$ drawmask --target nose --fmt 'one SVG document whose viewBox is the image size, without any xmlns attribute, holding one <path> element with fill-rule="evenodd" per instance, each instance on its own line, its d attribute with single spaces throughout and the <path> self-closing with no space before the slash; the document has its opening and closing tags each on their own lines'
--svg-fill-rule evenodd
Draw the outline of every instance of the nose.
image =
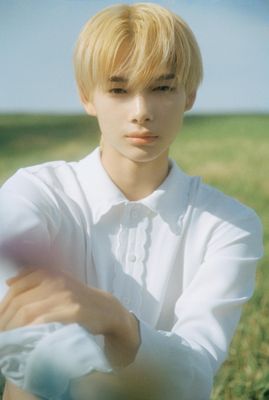
<svg viewBox="0 0 269 400">
<path fill-rule="evenodd" d="M 137 93 L 139 94 L 134 95 L 133 100 L 131 106 L 130 116 L 131 122 L 139 124 L 142 124 L 146 122 L 149 122 L 153 120 L 153 115 L 150 102 L 146 95 L 141 93 Z"/>
</svg>

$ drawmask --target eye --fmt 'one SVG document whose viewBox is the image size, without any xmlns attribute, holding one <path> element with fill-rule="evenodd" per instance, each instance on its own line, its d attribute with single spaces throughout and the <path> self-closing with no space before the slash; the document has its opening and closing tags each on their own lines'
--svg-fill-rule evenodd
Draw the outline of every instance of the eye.
<svg viewBox="0 0 269 400">
<path fill-rule="evenodd" d="M 126 94 L 127 92 L 127 91 L 121 88 L 112 88 L 114 89 L 111 89 L 110 88 L 109 93 L 116 94 Z"/>
<path fill-rule="evenodd" d="M 159 86 L 154 88 L 153 87 L 153 91 L 158 91 L 165 92 L 174 91 L 175 89 L 174 87 L 168 86 Z"/>
</svg>

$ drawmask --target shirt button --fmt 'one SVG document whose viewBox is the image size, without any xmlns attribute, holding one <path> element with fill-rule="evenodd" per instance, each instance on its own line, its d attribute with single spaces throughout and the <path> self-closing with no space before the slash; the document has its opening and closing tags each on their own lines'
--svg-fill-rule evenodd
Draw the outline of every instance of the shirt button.
<svg viewBox="0 0 269 400">
<path fill-rule="evenodd" d="M 131 212 L 131 217 L 133 218 L 137 218 L 138 217 L 138 213 L 136 209 L 133 209 Z"/>
<path fill-rule="evenodd" d="M 133 254 L 131 254 L 128 256 L 128 260 L 131 262 L 135 262 L 136 260 L 136 256 Z"/>
</svg>

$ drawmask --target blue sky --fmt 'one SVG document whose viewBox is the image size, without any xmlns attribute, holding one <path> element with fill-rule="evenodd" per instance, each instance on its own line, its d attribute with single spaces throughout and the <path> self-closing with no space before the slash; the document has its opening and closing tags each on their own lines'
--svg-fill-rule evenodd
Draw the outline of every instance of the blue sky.
<svg viewBox="0 0 269 400">
<path fill-rule="evenodd" d="M 0 112 L 53 112 L 74 113 L 83 111 L 78 98 L 73 72 L 72 53 L 76 39 L 84 23 L 95 13 L 105 7 L 121 1 L 61 0 L 0 0 Z M 201 113 L 230 112 L 269 112 L 269 0 L 161 0 L 155 2 L 169 8 L 183 17 L 190 25 L 196 36 L 203 55 L 205 75 L 193 112 Z M 131 4 L 136 1 L 124 1 Z"/>
</svg>

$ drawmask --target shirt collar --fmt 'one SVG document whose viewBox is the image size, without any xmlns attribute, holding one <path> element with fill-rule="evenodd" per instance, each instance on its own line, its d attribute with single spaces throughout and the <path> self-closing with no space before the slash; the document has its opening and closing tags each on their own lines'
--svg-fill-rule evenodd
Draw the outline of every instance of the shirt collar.
<svg viewBox="0 0 269 400">
<path fill-rule="evenodd" d="M 169 159 L 170 169 L 168 176 L 156 190 L 147 197 L 141 200 L 140 202 L 149 207 L 154 212 L 160 215 L 162 219 L 166 222 L 175 233 L 180 233 L 182 226 L 182 221 L 188 205 L 189 199 L 190 184 L 191 178 L 180 169 L 174 160 Z"/>
<path fill-rule="evenodd" d="M 95 150 L 79 162 L 78 169 L 79 176 L 88 200 L 90 203 L 92 210 L 92 215 L 94 223 L 97 223 L 100 218 L 109 211 L 112 207 L 125 202 L 128 201 L 124 195 L 120 190 L 113 182 L 105 170 L 101 162 L 100 151 L 100 147 L 97 147 Z"/>
<path fill-rule="evenodd" d="M 116 185 L 113 182 L 105 170 L 101 162 L 100 149 L 98 146 L 93 152 L 79 162 L 78 167 L 78 172 L 83 185 L 84 190 L 89 201 L 92 207 L 93 219 L 95 223 L 112 208 L 120 204 L 142 204 L 152 211 L 154 214 L 158 214 L 171 228 L 176 234 L 181 231 L 182 220 L 188 205 L 190 184 L 191 178 L 183 172 L 173 160 L 169 159 L 170 169 L 168 176 L 156 190 L 148 196 L 138 201 L 133 202 L 129 201 Z"/>
</svg>

